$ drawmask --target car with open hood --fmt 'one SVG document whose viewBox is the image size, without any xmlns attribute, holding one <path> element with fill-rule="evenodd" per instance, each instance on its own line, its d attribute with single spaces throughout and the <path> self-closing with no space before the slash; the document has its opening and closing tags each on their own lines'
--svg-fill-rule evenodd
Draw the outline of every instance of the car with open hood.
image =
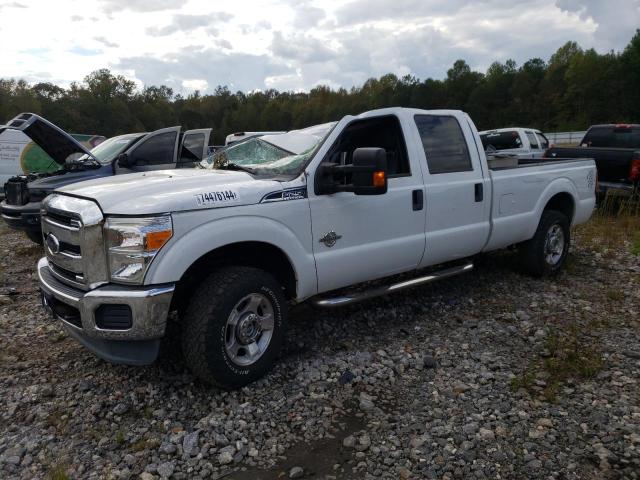
<svg viewBox="0 0 640 480">
<path fill-rule="evenodd" d="M 97 178 L 136 172 L 195 167 L 206 156 L 211 129 L 184 130 L 179 126 L 169 127 L 146 133 L 133 133 L 112 137 L 90 150 L 72 136 L 41 116 L 31 113 L 22 113 L 0 128 L 0 133 L 6 130 L 21 131 L 46 152 L 60 167 L 56 172 L 22 175 L 11 178 L 4 184 L 5 199 L 0 205 L 0 214 L 9 227 L 24 231 L 30 239 L 42 243 L 40 217 L 41 201 L 56 189 L 71 184 Z"/>
</svg>

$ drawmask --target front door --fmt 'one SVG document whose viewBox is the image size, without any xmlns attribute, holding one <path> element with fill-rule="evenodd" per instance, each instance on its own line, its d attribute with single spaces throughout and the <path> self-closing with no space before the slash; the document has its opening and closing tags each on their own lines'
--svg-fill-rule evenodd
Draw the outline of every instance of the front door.
<svg viewBox="0 0 640 480">
<path fill-rule="evenodd" d="M 377 147 L 386 149 L 388 160 L 388 193 L 381 195 L 357 195 L 345 192 L 330 194 L 316 195 L 311 184 L 309 188 L 314 254 L 316 263 L 319 293 L 369 280 L 384 277 L 416 268 L 423 254 L 425 243 L 425 212 L 421 206 L 414 204 L 414 198 L 423 198 L 413 191 L 423 192 L 422 174 L 419 166 L 411 166 L 399 117 L 387 115 L 350 122 L 330 149 L 324 161 L 349 164 L 354 150 L 361 147 Z"/>
<path fill-rule="evenodd" d="M 179 151 L 179 155 L 177 163 L 177 168 L 186 168 L 193 167 L 200 163 L 207 155 L 210 135 L 212 129 L 208 128 L 204 129 L 187 130 L 183 136 Z"/>
<path fill-rule="evenodd" d="M 178 147 L 179 135 L 181 128 L 180 126 L 160 129 L 148 134 L 140 141 L 135 144 L 126 152 L 128 157 L 129 162 L 132 171 L 146 171 L 168 169 L 172 169 L 176 168 L 176 159 Z"/>
</svg>

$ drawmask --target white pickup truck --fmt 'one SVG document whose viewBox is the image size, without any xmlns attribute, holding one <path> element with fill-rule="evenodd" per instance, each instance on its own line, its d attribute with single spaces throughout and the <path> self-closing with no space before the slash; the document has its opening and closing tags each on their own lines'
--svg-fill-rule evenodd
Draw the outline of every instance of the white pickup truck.
<svg viewBox="0 0 640 480">
<path fill-rule="evenodd" d="M 549 142 L 545 135 L 539 130 L 530 128 L 511 127 L 479 132 L 483 146 L 487 154 L 513 155 L 523 159 L 533 159 L 542 158 L 547 148 L 549 148 Z"/>
<path fill-rule="evenodd" d="M 76 339 L 105 360 L 128 364 L 147 364 L 155 360 L 171 311 L 177 310 L 186 364 L 203 380 L 227 388 L 238 388 L 264 375 L 275 362 L 283 341 L 289 305 L 308 300 L 322 307 L 345 305 L 377 294 L 391 292 L 471 270 L 470 258 L 479 253 L 518 245 L 525 270 L 537 276 L 556 274 L 563 266 L 570 244 L 570 226 L 588 220 L 594 207 L 596 171 L 592 160 L 548 161 L 490 170 L 477 130 L 468 115 L 460 111 L 389 108 L 346 117 L 338 122 L 248 140 L 217 153 L 209 168 L 135 173 L 68 185 L 45 199 L 42 217 L 46 256 L 37 264 L 43 303 Z M 346 287 L 383 278 L 372 287 L 351 294 Z"/>
</svg>

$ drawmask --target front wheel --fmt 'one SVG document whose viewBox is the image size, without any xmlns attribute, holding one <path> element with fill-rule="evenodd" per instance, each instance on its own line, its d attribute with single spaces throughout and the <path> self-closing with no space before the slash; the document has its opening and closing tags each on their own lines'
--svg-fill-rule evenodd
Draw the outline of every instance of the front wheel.
<svg viewBox="0 0 640 480">
<path fill-rule="evenodd" d="M 206 382 L 227 389 L 239 388 L 264 376 L 273 366 L 282 346 L 286 321 L 287 307 L 281 286 L 269 273 L 258 269 L 247 267 L 226 267 L 215 271 L 196 289 L 185 312 L 182 340 L 183 352 L 188 367 L 200 378 Z"/>
<path fill-rule="evenodd" d="M 561 271 L 565 264 L 570 244 L 570 230 L 569 219 L 562 213 L 551 209 L 543 212 L 539 225 L 533 238 L 521 245 L 520 250 L 522 264 L 525 270 L 532 275 L 538 277 L 555 275 Z"/>
</svg>

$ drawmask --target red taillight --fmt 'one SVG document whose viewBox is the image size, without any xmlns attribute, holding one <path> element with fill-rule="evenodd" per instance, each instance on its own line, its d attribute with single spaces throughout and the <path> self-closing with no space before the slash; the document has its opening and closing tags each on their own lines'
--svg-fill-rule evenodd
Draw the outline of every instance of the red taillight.
<svg viewBox="0 0 640 480">
<path fill-rule="evenodd" d="M 631 165 L 629 172 L 629 180 L 632 182 L 636 182 L 640 181 L 640 152 L 636 152 L 635 156 L 632 160 Z"/>
</svg>

